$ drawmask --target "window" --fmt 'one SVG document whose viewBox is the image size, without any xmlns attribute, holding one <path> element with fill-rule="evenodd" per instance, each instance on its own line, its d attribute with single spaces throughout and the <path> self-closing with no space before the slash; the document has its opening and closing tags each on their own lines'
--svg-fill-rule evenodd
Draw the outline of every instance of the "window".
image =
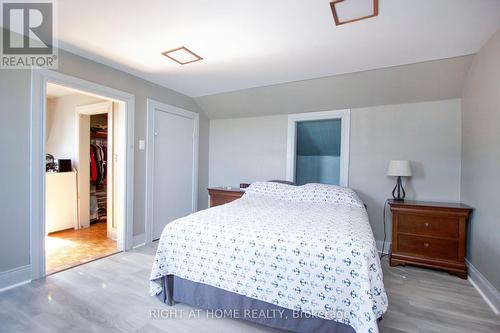
<svg viewBox="0 0 500 333">
<path fill-rule="evenodd" d="M 348 186 L 349 144 L 350 110 L 319 112 L 289 115 L 288 122 L 287 176 L 287 180 L 293 181 L 299 185 L 310 183 L 321 183 Z"/>
</svg>

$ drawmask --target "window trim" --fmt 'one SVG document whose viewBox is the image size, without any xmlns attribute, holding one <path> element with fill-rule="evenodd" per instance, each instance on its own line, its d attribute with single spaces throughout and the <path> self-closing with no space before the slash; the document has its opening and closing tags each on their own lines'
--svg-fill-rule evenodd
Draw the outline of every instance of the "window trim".
<svg viewBox="0 0 500 333">
<path fill-rule="evenodd" d="M 287 148 L 286 181 L 295 182 L 296 140 L 297 126 L 297 122 L 318 120 L 341 119 L 341 145 L 340 168 L 340 186 L 348 187 L 349 183 L 349 170 L 350 148 L 350 109 L 343 109 L 341 110 L 325 111 L 294 114 L 288 114 Z"/>
</svg>

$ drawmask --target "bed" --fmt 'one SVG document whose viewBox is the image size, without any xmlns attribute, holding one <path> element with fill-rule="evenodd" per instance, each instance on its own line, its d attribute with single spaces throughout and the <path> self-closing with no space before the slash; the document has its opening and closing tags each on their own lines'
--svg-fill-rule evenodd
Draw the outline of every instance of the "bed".
<svg viewBox="0 0 500 333">
<path fill-rule="evenodd" d="M 179 302 L 208 310 L 221 309 L 231 316 L 294 332 L 332 332 L 343 333 L 378 332 L 378 321 L 386 311 L 388 304 L 383 282 L 383 275 L 375 242 L 364 205 L 352 189 L 322 184 L 310 184 L 294 186 L 269 182 L 257 182 L 250 186 L 242 198 L 228 204 L 197 212 L 168 224 L 161 235 L 151 274 L 151 294 L 168 304 Z"/>
</svg>

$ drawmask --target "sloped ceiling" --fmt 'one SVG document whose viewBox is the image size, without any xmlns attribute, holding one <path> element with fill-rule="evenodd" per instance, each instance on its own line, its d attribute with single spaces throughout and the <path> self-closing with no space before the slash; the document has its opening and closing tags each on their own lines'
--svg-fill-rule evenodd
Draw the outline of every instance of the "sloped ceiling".
<svg viewBox="0 0 500 333">
<path fill-rule="evenodd" d="M 441 60 L 354 73 L 248 89 L 196 98 L 194 99 L 210 119 L 247 117 L 331 110 L 393 104 L 413 103 L 458 98 L 462 96 L 462 86 L 474 56 L 465 56 Z"/>
</svg>

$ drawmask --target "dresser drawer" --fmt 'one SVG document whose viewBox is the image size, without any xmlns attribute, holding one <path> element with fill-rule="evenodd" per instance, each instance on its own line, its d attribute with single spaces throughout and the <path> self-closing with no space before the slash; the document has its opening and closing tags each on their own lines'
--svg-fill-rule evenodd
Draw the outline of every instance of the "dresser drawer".
<svg viewBox="0 0 500 333">
<path fill-rule="evenodd" d="M 450 217 L 428 216 L 405 214 L 398 214 L 398 232 L 415 234 L 419 235 L 430 236 L 454 238 L 458 238 L 459 234 L 459 223 L 458 218 Z"/>
<path fill-rule="evenodd" d="M 397 250 L 398 252 L 427 257 L 454 261 L 458 260 L 458 241 L 453 240 L 432 238 L 428 237 L 398 234 L 398 241 Z"/>
</svg>

